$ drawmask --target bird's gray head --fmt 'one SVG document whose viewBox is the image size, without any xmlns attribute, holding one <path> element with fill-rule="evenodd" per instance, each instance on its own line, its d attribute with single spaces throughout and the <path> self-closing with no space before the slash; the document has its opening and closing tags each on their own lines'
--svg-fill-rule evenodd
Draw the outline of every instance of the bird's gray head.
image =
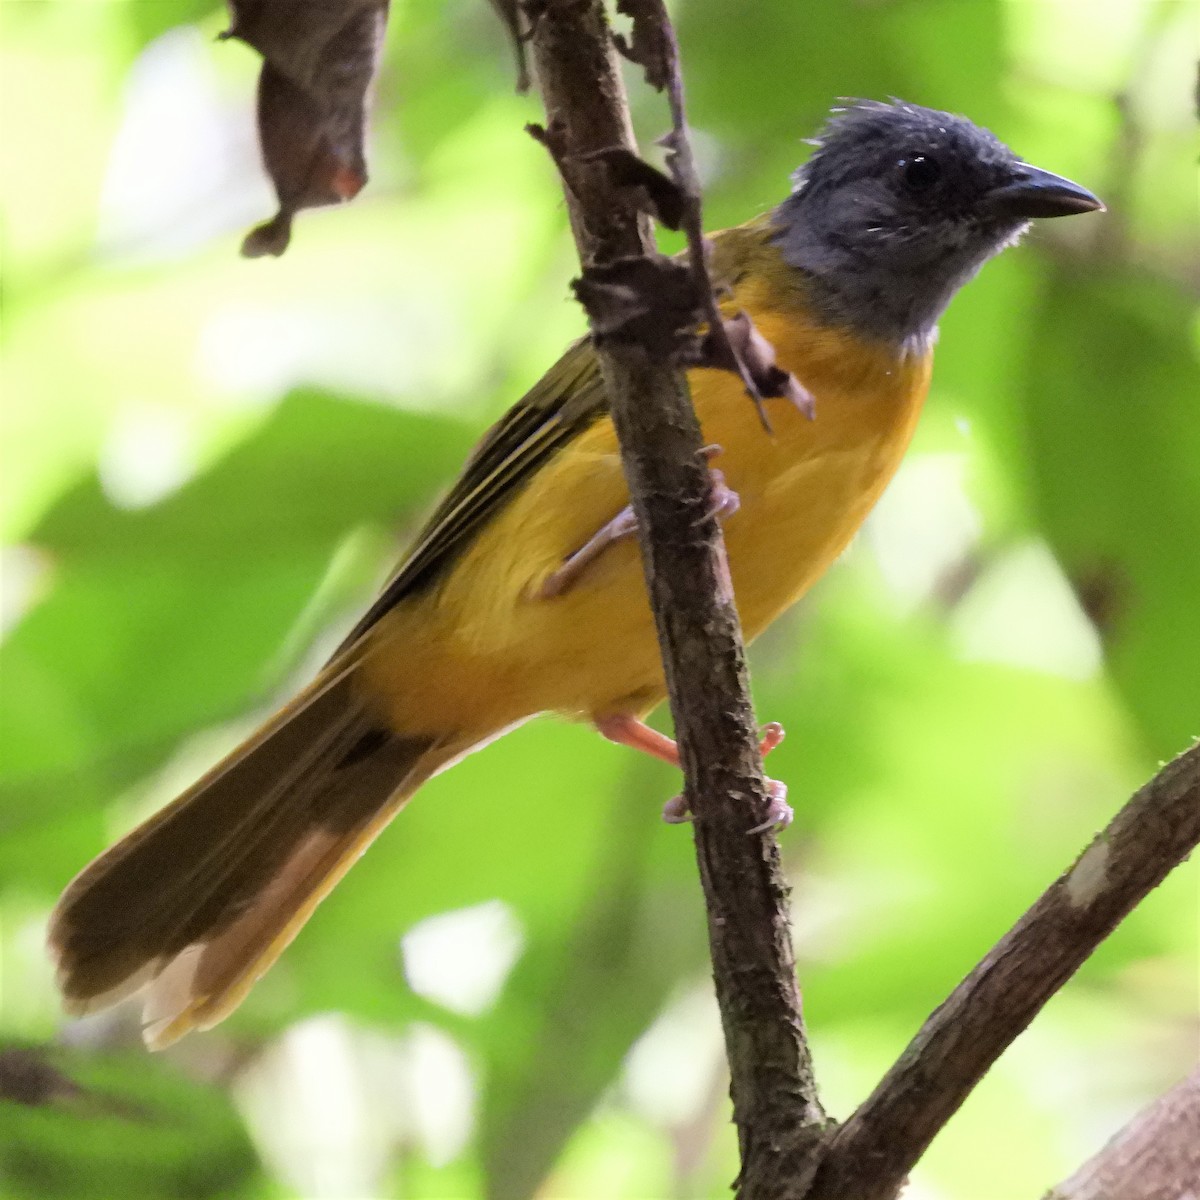
<svg viewBox="0 0 1200 1200">
<path fill-rule="evenodd" d="M 774 213 L 775 234 L 786 262 L 806 273 L 812 301 L 824 317 L 866 336 L 916 349 L 931 342 L 939 317 L 954 294 L 995 253 L 1017 240 L 1032 218 L 1059 216 L 1101 209 L 1103 204 L 1083 187 L 1022 162 L 991 133 L 958 116 L 909 104 L 860 101 L 835 111 L 816 142 L 816 152 L 796 174 L 794 192 Z"/>
</svg>

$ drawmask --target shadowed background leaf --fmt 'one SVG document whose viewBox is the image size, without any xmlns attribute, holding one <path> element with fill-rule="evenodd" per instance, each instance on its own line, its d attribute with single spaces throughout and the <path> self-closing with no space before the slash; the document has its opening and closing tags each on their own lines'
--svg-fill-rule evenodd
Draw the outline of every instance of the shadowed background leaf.
<svg viewBox="0 0 1200 1200">
<path fill-rule="evenodd" d="M 117 1195 L 153 1200 L 218 1195 L 235 1200 L 255 1194 L 257 1159 L 241 1121 L 223 1090 L 197 1082 L 164 1062 L 149 1062 L 136 1053 L 97 1055 L 71 1062 L 69 1079 L 54 1066 L 69 1055 L 11 1048 L 0 1053 L 0 1104 L 4 1105 L 0 1131 L 0 1178 L 5 1196 L 18 1200 L 73 1200 L 86 1196 Z M 36 1092 L 25 1086 L 34 1075 L 43 1081 L 52 1076 L 57 1082 Z"/>
</svg>

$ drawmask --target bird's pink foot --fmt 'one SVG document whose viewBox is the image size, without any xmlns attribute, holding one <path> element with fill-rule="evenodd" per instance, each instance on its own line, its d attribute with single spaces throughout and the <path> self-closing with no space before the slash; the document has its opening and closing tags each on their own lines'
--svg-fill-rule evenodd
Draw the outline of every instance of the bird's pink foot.
<svg viewBox="0 0 1200 1200">
<path fill-rule="evenodd" d="M 724 474 L 720 469 L 709 465 L 709 471 L 711 488 L 710 497 L 710 505 L 706 517 L 715 517 L 718 521 L 722 521 L 736 513 L 740 506 L 740 496 L 727 485 Z M 702 448 L 701 455 L 707 463 L 722 453 L 722 447 L 716 444 L 711 444 Z"/>
<path fill-rule="evenodd" d="M 794 811 L 787 801 L 788 790 L 786 784 L 775 780 L 767 779 L 768 806 L 765 820 L 747 831 L 748 836 L 770 830 L 781 830 L 789 827 L 794 818 Z"/>
<path fill-rule="evenodd" d="M 677 743 L 666 735 L 652 729 L 633 715 L 617 713 L 594 717 L 593 722 L 598 732 L 611 741 L 636 749 L 677 767 L 680 763 Z M 769 802 L 766 820 L 750 829 L 748 833 L 759 833 L 771 828 L 782 829 L 791 824 L 794 814 L 787 800 L 787 786 L 779 781 L 766 779 Z M 663 821 L 674 824 L 685 823 L 693 819 L 684 796 L 680 794 L 667 801 L 663 808 Z M 785 730 L 779 722 L 770 722 L 760 728 L 760 753 L 764 758 L 784 740 Z"/>
<path fill-rule="evenodd" d="M 662 811 L 662 820 L 667 823 L 674 824 L 680 824 L 692 821 L 693 817 L 683 795 L 679 794 L 664 803 Z"/>
</svg>

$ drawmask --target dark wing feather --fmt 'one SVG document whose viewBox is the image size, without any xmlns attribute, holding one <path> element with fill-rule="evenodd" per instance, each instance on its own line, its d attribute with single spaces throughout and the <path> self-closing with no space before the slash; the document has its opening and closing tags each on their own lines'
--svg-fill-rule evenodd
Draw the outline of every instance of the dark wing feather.
<svg viewBox="0 0 1200 1200">
<path fill-rule="evenodd" d="M 426 523 L 414 544 L 378 597 L 334 653 L 335 658 L 355 643 L 394 605 L 433 586 L 498 510 L 516 495 L 521 485 L 550 457 L 608 412 L 608 401 L 590 340 L 575 342 L 527 394 L 492 427 L 473 452 L 457 482 Z"/>
</svg>

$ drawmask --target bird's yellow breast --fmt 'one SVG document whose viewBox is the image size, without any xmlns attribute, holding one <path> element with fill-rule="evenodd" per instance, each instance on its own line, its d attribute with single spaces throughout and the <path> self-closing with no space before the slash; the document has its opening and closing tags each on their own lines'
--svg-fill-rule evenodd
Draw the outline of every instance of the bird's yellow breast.
<svg viewBox="0 0 1200 1200">
<path fill-rule="evenodd" d="M 541 710 L 587 715 L 616 710 L 644 712 L 664 698 L 665 687 L 636 544 L 632 539 L 608 548 L 562 596 L 536 599 L 536 587 L 629 502 L 612 422 L 607 417 L 588 428 L 540 469 L 480 534 L 437 591 L 400 606 L 386 620 L 366 675 L 383 695 L 395 726 L 412 732 L 456 729 L 485 735 Z M 884 346 L 870 346 L 813 321 L 777 281 L 752 274 L 735 289 L 732 307 L 749 310 L 784 368 L 792 371 L 815 398 L 815 419 L 810 420 L 783 399 L 767 402 L 773 433 L 767 433 L 735 376 L 706 368 L 689 372 L 690 388 L 705 440 L 723 448 L 716 464 L 742 503 L 723 527 L 737 602 L 746 637 L 752 638 L 801 595 L 843 550 L 894 473 L 911 436 L 929 382 L 930 356 L 907 357 Z"/>
</svg>

